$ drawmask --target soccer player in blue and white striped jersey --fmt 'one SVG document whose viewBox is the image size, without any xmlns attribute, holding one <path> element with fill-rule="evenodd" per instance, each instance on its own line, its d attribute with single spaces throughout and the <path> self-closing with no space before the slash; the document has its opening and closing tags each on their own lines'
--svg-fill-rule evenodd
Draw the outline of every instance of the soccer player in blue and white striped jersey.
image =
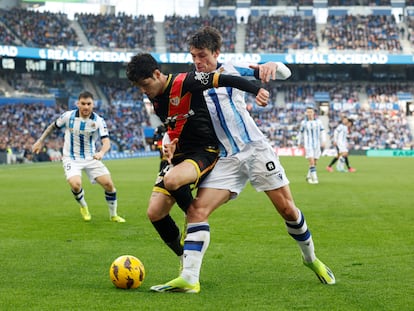
<svg viewBox="0 0 414 311">
<path fill-rule="evenodd" d="M 114 222 L 125 222 L 125 219 L 117 215 L 117 193 L 109 171 L 102 161 L 105 154 L 110 148 L 110 142 L 108 130 L 104 119 L 98 115 L 93 111 L 94 105 L 94 101 L 92 93 L 85 91 L 80 93 L 77 103 L 77 109 L 65 112 L 56 120 L 49 125 L 38 140 L 33 145 L 32 150 L 37 153 L 40 151 L 47 136 L 56 129 L 64 129 L 65 132 L 64 137 L 63 156 L 62 161 L 65 174 L 75 200 L 79 203 L 81 215 L 85 221 L 91 221 L 91 216 L 84 195 L 85 194 L 82 184 L 82 171 L 85 171 L 92 183 L 97 183 L 101 185 L 105 192 L 105 197 L 109 210 L 110 220 Z M 102 146 L 98 152 L 96 149 L 96 140 L 101 139 Z"/>
<path fill-rule="evenodd" d="M 306 113 L 305 119 L 301 122 L 299 131 L 298 140 L 298 145 L 304 147 L 305 153 L 305 157 L 308 161 L 309 165 L 308 171 L 306 179 L 310 184 L 318 184 L 317 169 L 317 161 L 321 155 L 321 148 L 324 148 L 325 140 L 325 133 L 323 125 L 320 119 L 315 117 L 315 111 L 313 105 L 306 108 L 305 115 Z"/>
</svg>

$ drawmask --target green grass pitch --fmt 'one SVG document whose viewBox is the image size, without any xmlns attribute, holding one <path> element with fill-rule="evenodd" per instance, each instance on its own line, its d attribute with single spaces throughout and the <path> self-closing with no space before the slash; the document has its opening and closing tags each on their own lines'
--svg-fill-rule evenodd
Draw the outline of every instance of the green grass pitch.
<svg viewBox="0 0 414 311">
<path fill-rule="evenodd" d="M 84 175 L 84 186 L 92 217 L 91 223 L 84 223 L 66 182 L 60 163 L 42 163 L 27 165 L 0 166 L 1 197 L 0 202 L 0 310 L 268 310 L 414 310 L 414 158 L 370 158 L 359 156 L 350 156 L 351 163 L 358 171 L 354 173 L 329 173 L 324 170 L 330 158 L 321 158 L 319 168 L 320 185 L 310 185 L 304 182 L 307 164 L 304 158 L 281 157 L 281 160 L 287 172 L 296 203 L 303 211 L 314 239 L 318 257 L 332 268 L 337 278 L 337 285 L 323 286 L 313 273 L 302 265 L 298 246 L 286 233 L 282 219 L 278 216 L 263 193 L 258 193 L 248 185 L 240 197 L 218 209 L 210 218 L 211 240 L 201 274 L 201 292 L 197 295 L 152 293 L 149 286 L 167 281 L 178 275 L 178 259 L 161 241 L 146 217 L 146 207 L 158 167 L 158 158 L 152 158 L 106 161 L 118 190 L 119 214 L 127 219 L 125 224 L 110 223 L 102 189 L 97 185 L 92 186 Z M 117 256 L 131 254 L 141 259 L 146 269 L 146 278 L 142 286 L 135 290 L 121 290 L 114 287 L 109 278 L 109 266 Z M 182 213 L 175 206 L 172 214 L 181 226 L 183 220 Z"/>
</svg>

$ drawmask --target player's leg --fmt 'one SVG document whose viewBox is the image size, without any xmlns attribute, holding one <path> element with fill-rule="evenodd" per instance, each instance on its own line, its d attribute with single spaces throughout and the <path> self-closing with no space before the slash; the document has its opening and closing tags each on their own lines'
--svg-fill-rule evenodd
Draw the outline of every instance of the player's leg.
<svg viewBox="0 0 414 311">
<path fill-rule="evenodd" d="M 212 171 L 201 183 L 196 198 L 190 206 L 187 213 L 188 225 L 187 235 L 184 244 L 183 268 L 179 277 L 165 284 L 153 286 L 151 290 L 159 292 L 176 291 L 191 293 L 196 293 L 200 291 L 199 280 L 198 281 L 203 258 L 208 246 L 210 238 L 210 234 L 208 220 L 209 215 L 217 208 L 226 202 L 231 198 L 235 198 L 241 191 L 247 182 L 247 175 L 241 167 L 238 157 L 229 157 L 227 158 L 220 158 Z"/>
<path fill-rule="evenodd" d="M 65 159 L 63 162 L 64 171 L 66 176 L 67 181 L 71 189 L 73 196 L 80 206 L 80 211 L 82 216 L 85 221 L 91 221 L 91 216 L 89 212 L 87 203 L 85 199 L 85 193 L 82 187 L 82 178 L 81 180 L 82 168 L 77 163 L 69 159 Z"/>
<path fill-rule="evenodd" d="M 178 278 L 164 284 L 152 286 L 151 290 L 159 292 L 175 292 L 198 293 L 200 289 L 199 279 L 201 267 L 204 255 L 208 248 L 210 240 L 210 227 L 208 223 L 208 216 L 217 208 L 229 200 L 231 193 L 227 190 L 204 188 L 198 190 L 197 198 L 190 206 L 187 212 L 188 225 L 187 226 L 187 234 L 184 243 L 184 251 L 182 272 Z"/>
<path fill-rule="evenodd" d="M 309 153 L 308 160 L 309 164 L 308 175 L 307 181 L 311 184 L 317 184 L 318 182 L 316 172 L 316 168 L 314 154 L 312 150 L 312 153 Z"/>
<path fill-rule="evenodd" d="M 264 191 L 271 201 L 280 215 L 285 221 L 288 233 L 294 238 L 301 250 L 303 259 L 307 266 L 319 263 L 319 260 L 316 258 L 312 236 L 308 228 L 304 217 L 302 213 L 295 205 L 289 186 L 289 181 L 282 166 L 279 161 L 278 157 L 274 153 L 271 147 L 267 144 L 257 145 L 255 147 L 255 161 L 251 162 L 250 171 L 250 178 L 251 184 L 255 187 L 257 191 Z M 322 264 L 317 266 L 319 271 L 314 273 L 324 274 L 322 276 L 326 281 L 326 283 L 332 284 L 336 281 L 328 268 L 324 269 L 319 269 Z"/>
<path fill-rule="evenodd" d="M 150 198 L 147 210 L 147 215 L 152 224 L 166 245 L 178 256 L 182 256 L 183 252 L 183 247 L 180 242 L 181 236 L 180 230 L 176 223 L 170 215 L 170 211 L 175 202 L 175 200 L 166 192 L 162 193 L 160 189 L 159 191 L 153 191 Z"/>
<path fill-rule="evenodd" d="M 348 172 L 355 172 L 356 170 L 350 166 L 348 154 L 348 150 L 344 151 L 342 155 L 344 162 L 344 163 L 347 167 Z"/>
<path fill-rule="evenodd" d="M 218 157 L 218 153 L 205 150 L 188 155 L 179 163 L 168 169 L 163 179 L 163 183 L 165 188 L 175 199 L 177 203 L 185 213 L 193 199 L 192 192 L 192 188 L 196 187 L 201 179 L 207 176 L 216 164 Z"/>
<path fill-rule="evenodd" d="M 331 161 L 327 167 L 326 166 L 327 171 L 332 172 L 333 172 L 332 166 L 337 162 L 340 156 L 340 152 L 339 151 L 338 146 L 336 146 L 337 154 Z"/>
<path fill-rule="evenodd" d="M 107 203 L 108 208 L 110 217 L 110 220 L 114 222 L 118 222 L 122 223 L 125 222 L 125 219 L 119 216 L 117 211 L 118 207 L 117 192 L 110 175 L 106 174 L 107 175 L 102 175 L 98 177 L 95 178 L 96 182 L 102 186 L 104 190 L 105 195 L 105 199 Z"/>
<path fill-rule="evenodd" d="M 279 213 L 285 221 L 288 233 L 297 243 L 301 250 L 303 260 L 305 265 L 313 270 L 323 284 L 335 284 L 335 278 L 331 270 L 318 259 L 315 254 L 313 238 L 308 228 L 304 215 L 295 205 L 288 184 L 280 188 L 268 191 L 266 193 Z"/>
</svg>

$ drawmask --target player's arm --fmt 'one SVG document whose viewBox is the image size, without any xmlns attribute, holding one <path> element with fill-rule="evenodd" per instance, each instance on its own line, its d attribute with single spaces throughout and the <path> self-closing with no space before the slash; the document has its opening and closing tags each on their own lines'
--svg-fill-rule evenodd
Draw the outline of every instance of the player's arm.
<svg viewBox="0 0 414 311">
<path fill-rule="evenodd" d="M 280 62 L 269 62 L 262 64 L 252 65 L 248 66 L 254 70 L 254 76 L 258 79 L 262 81 L 263 83 L 267 83 L 271 80 L 284 80 L 288 79 L 291 75 L 291 70 L 284 64 Z"/>
<path fill-rule="evenodd" d="M 38 153 L 40 152 L 43 146 L 43 144 L 45 140 L 57 127 L 55 123 L 56 122 L 54 122 L 50 124 L 42 134 L 40 138 L 34 143 L 32 147 L 32 151 L 37 154 Z"/>
<path fill-rule="evenodd" d="M 94 159 L 98 160 L 102 160 L 105 154 L 109 151 L 111 146 L 109 137 L 107 136 L 101 138 L 102 146 L 99 152 L 95 153 L 93 157 Z"/>
<path fill-rule="evenodd" d="M 250 81 L 238 76 L 226 75 L 215 72 L 213 76 L 212 87 L 233 87 L 256 95 L 256 103 L 261 106 L 266 106 L 269 99 L 269 92 L 264 89 L 259 87 Z"/>
</svg>

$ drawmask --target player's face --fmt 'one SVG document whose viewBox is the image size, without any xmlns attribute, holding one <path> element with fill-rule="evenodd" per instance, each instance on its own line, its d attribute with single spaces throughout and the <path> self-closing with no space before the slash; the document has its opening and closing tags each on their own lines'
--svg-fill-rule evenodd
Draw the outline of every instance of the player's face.
<svg viewBox="0 0 414 311">
<path fill-rule="evenodd" d="M 196 69 L 196 71 L 201 72 L 211 72 L 216 70 L 217 68 L 217 60 L 219 53 L 219 51 L 212 52 L 212 51 L 206 48 L 202 49 L 198 49 L 193 47 L 190 48 L 190 53 Z"/>
<path fill-rule="evenodd" d="M 306 115 L 309 120 L 313 120 L 314 118 L 314 110 L 312 109 L 306 109 Z"/>
<path fill-rule="evenodd" d="M 149 98 L 153 98 L 162 93 L 164 82 L 160 79 L 161 75 L 161 74 L 157 69 L 154 73 L 153 77 L 142 79 L 138 82 L 133 84 L 135 84 L 138 88 L 139 87 L 142 93 L 146 94 Z"/>
<path fill-rule="evenodd" d="M 78 101 L 77 106 L 79 110 L 80 116 L 83 118 L 89 118 L 92 113 L 94 105 L 94 102 L 92 98 L 80 98 Z"/>
</svg>

